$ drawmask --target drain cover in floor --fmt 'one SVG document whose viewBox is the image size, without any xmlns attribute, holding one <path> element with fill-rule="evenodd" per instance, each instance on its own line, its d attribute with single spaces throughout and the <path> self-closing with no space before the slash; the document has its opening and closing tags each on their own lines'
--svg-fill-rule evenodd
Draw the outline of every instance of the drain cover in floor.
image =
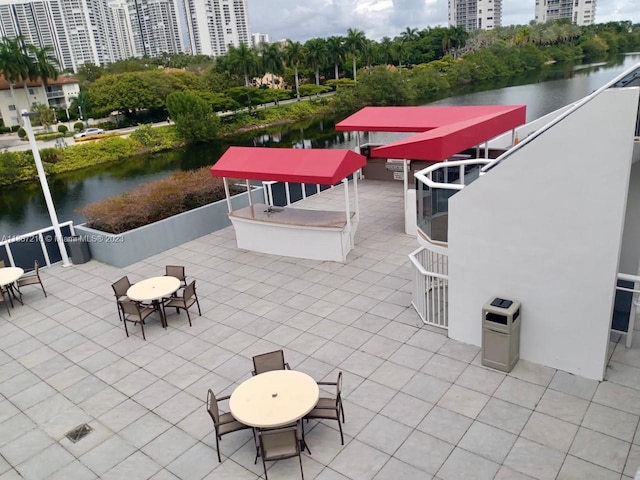
<svg viewBox="0 0 640 480">
<path fill-rule="evenodd" d="M 94 430 L 87 424 L 83 424 L 70 431 L 65 435 L 71 442 L 76 443 Z"/>
</svg>

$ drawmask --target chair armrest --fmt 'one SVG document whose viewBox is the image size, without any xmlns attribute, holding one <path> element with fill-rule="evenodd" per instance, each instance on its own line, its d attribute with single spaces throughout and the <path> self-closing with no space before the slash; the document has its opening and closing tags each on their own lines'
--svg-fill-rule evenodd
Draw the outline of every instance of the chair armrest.
<svg viewBox="0 0 640 480">
<path fill-rule="evenodd" d="M 317 382 L 318 385 L 332 386 L 336 386 L 337 384 L 337 382 Z"/>
<path fill-rule="evenodd" d="M 285 369 L 289 370 L 291 369 L 288 363 L 285 362 L 284 365 L 285 365 Z"/>
<path fill-rule="evenodd" d="M 230 395 L 225 395 L 227 396 L 219 397 L 217 398 L 218 402 L 225 400 L 226 400 L 230 399 Z"/>
</svg>

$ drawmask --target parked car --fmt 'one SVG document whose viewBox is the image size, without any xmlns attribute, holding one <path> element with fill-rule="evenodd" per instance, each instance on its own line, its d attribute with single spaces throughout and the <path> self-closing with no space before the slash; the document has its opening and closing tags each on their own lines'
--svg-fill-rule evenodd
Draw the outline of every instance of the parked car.
<svg viewBox="0 0 640 480">
<path fill-rule="evenodd" d="M 105 133 L 103 129 L 99 128 L 87 128 L 74 135 L 73 138 L 76 139 Z"/>
</svg>

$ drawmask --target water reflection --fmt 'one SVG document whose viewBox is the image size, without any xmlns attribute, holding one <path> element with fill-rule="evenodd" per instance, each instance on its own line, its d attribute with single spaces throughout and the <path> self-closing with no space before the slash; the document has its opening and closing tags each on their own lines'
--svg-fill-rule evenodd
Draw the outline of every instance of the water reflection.
<svg viewBox="0 0 640 480">
<path fill-rule="evenodd" d="M 101 165 L 59 176 L 49 181 L 58 216 L 61 221 L 72 220 L 78 224 L 84 219 L 76 212 L 78 208 L 106 197 L 127 192 L 141 184 L 168 176 L 172 171 L 193 169 L 203 166 L 212 165 L 231 144 L 236 145 L 305 148 L 353 148 L 357 145 L 355 136 L 349 132 L 335 132 L 335 119 L 324 118 L 264 131 L 258 135 L 248 134 L 205 145 L 194 145 L 189 147 L 147 156 L 127 159 L 116 164 Z M 621 57 L 616 63 L 582 65 L 577 67 L 559 66 L 520 78 L 516 86 L 512 80 L 510 86 L 493 83 L 494 90 L 476 92 L 449 98 L 432 103 L 438 105 L 526 104 L 528 120 L 539 117 L 588 94 L 640 60 L 639 53 Z M 14 188 L 3 188 L 0 192 L 0 235 L 19 234 L 49 226 L 50 221 L 38 182 Z M 402 138 L 405 134 L 389 133 L 363 136 L 363 142 L 386 143 Z M 475 85 L 476 89 L 487 88 L 487 85 Z"/>
</svg>

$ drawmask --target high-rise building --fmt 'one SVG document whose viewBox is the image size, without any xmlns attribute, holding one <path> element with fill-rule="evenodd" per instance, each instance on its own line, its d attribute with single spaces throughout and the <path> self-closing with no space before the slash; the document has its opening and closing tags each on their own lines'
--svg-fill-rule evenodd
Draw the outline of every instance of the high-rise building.
<svg viewBox="0 0 640 480">
<path fill-rule="evenodd" d="M 247 4 L 246 0 L 182 0 L 185 14 L 189 45 L 184 48 L 195 54 L 202 54 L 214 56 L 219 56 L 227 53 L 229 44 L 238 47 L 241 43 L 251 47 L 251 38 L 249 26 Z"/>
<path fill-rule="evenodd" d="M 270 43 L 270 39 L 269 34 L 253 33 L 251 36 L 251 45 L 252 47 L 256 47 L 263 43 Z"/>
<path fill-rule="evenodd" d="M 502 0 L 449 0 L 448 14 L 450 26 L 462 27 L 467 31 L 478 29 L 490 30 L 501 25 L 501 4 Z"/>
<path fill-rule="evenodd" d="M 127 0 L 128 13 L 130 20 L 135 55 L 155 57 L 164 53 L 175 54 L 183 51 L 180 39 L 179 23 L 174 1 L 170 0 Z"/>
<path fill-rule="evenodd" d="M 51 47 L 62 69 L 77 70 L 79 66 L 85 63 L 102 65 L 133 56 L 131 32 L 126 15 L 125 5 L 121 1 L 112 3 L 107 0 L 0 0 L 0 36 L 10 38 L 23 37 L 26 44 L 34 45 L 40 48 Z"/>
<path fill-rule="evenodd" d="M 535 21 L 542 23 L 552 20 L 565 19 L 570 19 L 574 24 L 581 25 L 590 25 L 595 23 L 596 0 L 536 0 L 535 9 Z"/>
</svg>

